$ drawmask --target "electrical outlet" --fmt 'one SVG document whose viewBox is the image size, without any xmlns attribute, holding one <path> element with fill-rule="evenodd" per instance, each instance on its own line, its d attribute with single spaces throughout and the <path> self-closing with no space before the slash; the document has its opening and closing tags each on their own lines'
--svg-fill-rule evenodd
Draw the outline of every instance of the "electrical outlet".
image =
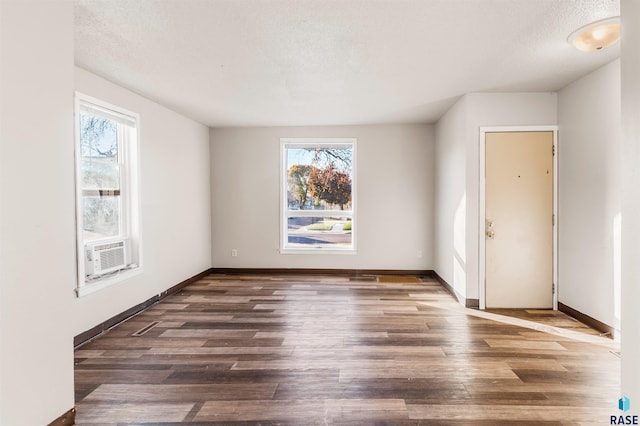
<svg viewBox="0 0 640 426">
<path fill-rule="evenodd" d="M 236 249 L 231 249 L 231 256 L 233 257 L 237 257 L 238 255 L 238 250 Z"/>
</svg>

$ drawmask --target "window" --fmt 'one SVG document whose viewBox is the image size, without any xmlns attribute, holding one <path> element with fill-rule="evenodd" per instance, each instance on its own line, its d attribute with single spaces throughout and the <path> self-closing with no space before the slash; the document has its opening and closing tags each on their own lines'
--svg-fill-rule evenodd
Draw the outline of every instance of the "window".
<svg viewBox="0 0 640 426">
<path fill-rule="evenodd" d="M 337 252 L 355 252 L 355 214 L 355 139 L 281 139 L 282 165 L 281 252 L 316 252 L 320 253 Z"/>
<path fill-rule="evenodd" d="M 122 272 L 137 268 L 140 263 L 137 188 L 137 159 L 138 115 L 83 95 L 76 94 L 76 169 L 78 265 L 79 276 L 78 295 L 104 286 L 114 281 Z"/>
</svg>

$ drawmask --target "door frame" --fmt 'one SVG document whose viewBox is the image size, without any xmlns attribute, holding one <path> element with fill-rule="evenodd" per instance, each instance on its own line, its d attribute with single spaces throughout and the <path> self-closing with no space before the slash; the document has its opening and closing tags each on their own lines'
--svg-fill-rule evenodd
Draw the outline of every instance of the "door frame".
<svg viewBox="0 0 640 426">
<path fill-rule="evenodd" d="M 486 137 L 486 133 L 509 132 L 553 132 L 553 145 L 554 149 L 553 162 L 553 249 L 552 257 L 553 283 L 553 290 L 552 294 L 554 311 L 558 309 L 558 188 L 558 125 L 549 125 L 547 126 L 481 126 L 479 138 L 479 219 L 478 225 L 479 237 L 479 260 L 478 264 L 479 290 L 479 309 L 483 310 L 486 309 L 486 278 L 485 225 L 486 219 L 485 215 L 486 169 L 485 157 Z"/>
</svg>

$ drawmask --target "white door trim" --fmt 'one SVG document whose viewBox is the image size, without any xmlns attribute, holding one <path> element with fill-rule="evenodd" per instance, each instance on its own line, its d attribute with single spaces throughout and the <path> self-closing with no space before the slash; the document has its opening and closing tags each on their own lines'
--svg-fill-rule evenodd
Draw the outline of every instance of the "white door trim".
<svg viewBox="0 0 640 426">
<path fill-rule="evenodd" d="M 555 219 L 553 225 L 553 283 L 554 287 L 553 296 L 553 309 L 557 311 L 558 305 L 558 221 L 558 125 L 551 125 L 549 126 L 530 126 L 480 127 L 479 144 L 479 220 L 478 224 L 479 236 L 479 260 L 478 264 L 479 290 L 479 308 L 483 311 L 486 307 L 485 254 L 485 181 L 486 172 L 485 167 L 485 155 L 486 133 L 507 132 L 526 132 L 549 131 L 553 132 L 553 144 L 555 151 L 553 158 L 553 214 Z"/>
</svg>

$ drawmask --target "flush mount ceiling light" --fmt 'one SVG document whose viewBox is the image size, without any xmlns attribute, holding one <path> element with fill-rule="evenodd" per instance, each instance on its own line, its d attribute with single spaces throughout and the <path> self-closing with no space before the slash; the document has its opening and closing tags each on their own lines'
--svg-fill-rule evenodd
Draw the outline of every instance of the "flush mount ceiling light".
<svg viewBox="0 0 640 426">
<path fill-rule="evenodd" d="M 620 21 L 619 17 L 614 17 L 597 21 L 582 27 L 570 34 L 567 41 L 578 49 L 587 52 L 591 52 L 601 50 L 615 43 L 619 40 L 621 32 Z"/>
</svg>

